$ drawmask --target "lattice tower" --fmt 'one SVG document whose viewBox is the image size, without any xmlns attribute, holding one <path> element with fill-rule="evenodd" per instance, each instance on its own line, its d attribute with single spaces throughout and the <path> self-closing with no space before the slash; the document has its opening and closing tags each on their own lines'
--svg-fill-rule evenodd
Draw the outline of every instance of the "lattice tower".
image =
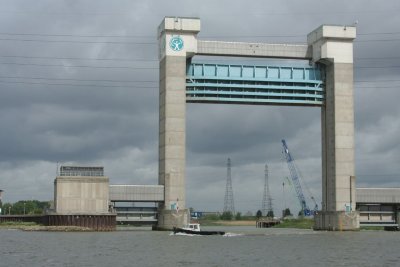
<svg viewBox="0 0 400 267">
<path fill-rule="evenodd" d="M 231 171 L 231 162 L 230 158 L 228 158 L 227 165 L 227 177 L 225 194 L 224 203 L 224 207 L 223 212 L 230 212 L 232 215 L 235 214 L 234 203 L 232 186 Z"/>
<path fill-rule="evenodd" d="M 272 200 L 271 193 L 270 195 L 269 182 L 268 166 L 269 165 L 265 164 L 265 176 L 264 189 L 262 205 L 262 214 L 263 216 L 267 216 L 269 212 L 272 213 L 273 213 Z"/>
</svg>

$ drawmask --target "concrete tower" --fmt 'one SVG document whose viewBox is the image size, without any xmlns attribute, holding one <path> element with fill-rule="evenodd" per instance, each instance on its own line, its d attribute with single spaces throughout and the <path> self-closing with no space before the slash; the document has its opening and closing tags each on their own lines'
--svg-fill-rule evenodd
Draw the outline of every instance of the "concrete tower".
<svg viewBox="0 0 400 267">
<path fill-rule="evenodd" d="M 165 186 L 165 200 L 164 204 L 160 204 L 158 221 L 160 228 L 170 229 L 174 226 L 180 227 L 187 224 L 189 213 L 185 206 L 185 156 L 186 136 L 185 132 L 186 122 L 186 60 L 197 52 L 197 34 L 200 30 L 200 20 L 195 18 L 184 18 L 166 17 L 159 26 L 158 31 L 160 69 L 159 80 L 160 78 L 159 112 L 159 184 Z"/>
<path fill-rule="evenodd" d="M 308 35 L 308 44 L 313 48 L 312 61 L 325 65 L 326 75 L 326 100 L 321 109 L 322 143 L 322 186 L 323 192 L 322 211 L 315 218 L 315 228 L 327 230 L 349 230 L 359 228 L 358 216 L 355 212 L 355 179 L 354 156 L 354 103 L 353 80 L 353 41 L 356 36 L 356 27 L 322 25 Z"/>
</svg>

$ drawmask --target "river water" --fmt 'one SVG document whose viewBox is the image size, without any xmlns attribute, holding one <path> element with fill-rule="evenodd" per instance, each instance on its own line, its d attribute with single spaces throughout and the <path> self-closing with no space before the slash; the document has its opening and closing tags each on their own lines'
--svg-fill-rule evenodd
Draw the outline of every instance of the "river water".
<svg viewBox="0 0 400 267">
<path fill-rule="evenodd" d="M 12 230 L 0 229 L 0 266 L 163 266 L 305 266 L 400 266 L 400 232 L 369 231 L 351 232 L 315 232 L 311 230 L 283 229 L 257 229 L 253 227 L 203 227 L 204 230 L 223 230 L 230 233 L 226 236 L 192 236 L 172 235 L 168 232 L 160 232 L 152 231 L 142 228 L 112 232 L 82 232 L 78 233 L 52 232 L 26 232 L 18 230 Z"/>
</svg>

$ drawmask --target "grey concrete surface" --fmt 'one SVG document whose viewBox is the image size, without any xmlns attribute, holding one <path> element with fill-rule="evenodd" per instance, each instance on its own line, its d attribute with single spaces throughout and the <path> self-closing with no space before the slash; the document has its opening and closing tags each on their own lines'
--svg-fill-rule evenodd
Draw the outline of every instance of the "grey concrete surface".
<svg viewBox="0 0 400 267">
<path fill-rule="evenodd" d="M 109 213 L 109 178 L 105 176 L 92 177 L 84 176 L 57 176 L 54 182 L 54 196 L 55 210 L 57 214 L 105 214 Z"/>
<path fill-rule="evenodd" d="M 141 202 L 164 202 L 164 186 L 160 185 L 109 185 L 109 198 L 111 202 L 136 202 L 134 201 Z"/>
<path fill-rule="evenodd" d="M 307 59 L 311 60 L 312 56 L 312 52 L 311 47 L 307 45 L 285 44 L 276 44 L 256 43 L 234 42 L 208 41 L 198 40 L 198 49 L 196 54 L 200 55 L 223 56 L 236 56 L 259 57 L 277 58 L 290 59 Z"/>
</svg>

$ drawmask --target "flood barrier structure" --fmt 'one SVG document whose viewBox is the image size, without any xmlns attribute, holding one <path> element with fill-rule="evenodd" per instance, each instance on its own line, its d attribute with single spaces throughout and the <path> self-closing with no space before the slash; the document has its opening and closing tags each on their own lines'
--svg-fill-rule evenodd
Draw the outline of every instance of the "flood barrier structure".
<svg viewBox="0 0 400 267">
<path fill-rule="evenodd" d="M 189 212 L 186 207 L 185 182 L 186 147 L 186 103 L 195 103 L 307 106 L 321 108 L 322 144 L 322 209 L 315 217 L 315 230 L 339 230 L 353 230 L 359 228 L 359 217 L 355 207 L 354 132 L 353 75 L 353 41 L 356 36 L 356 27 L 350 26 L 322 25 L 307 35 L 307 45 L 211 41 L 199 40 L 197 36 L 200 31 L 200 18 L 165 17 L 158 28 L 159 55 L 159 184 L 164 186 L 164 202 L 159 204 L 158 228 L 171 229 L 175 226 L 180 227 L 188 223 Z M 296 63 L 281 66 L 256 64 L 244 64 L 228 65 L 223 60 L 219 61 L 220 57 L 237 57 L 289 59 Z M 214 57 L 213 64 L 205 62 L 194 62 L 193 57 L 200 56 Z M 306 60 L 311 64 L 307 67 L 297 68 L 298 60 Z"/>
</svg>

